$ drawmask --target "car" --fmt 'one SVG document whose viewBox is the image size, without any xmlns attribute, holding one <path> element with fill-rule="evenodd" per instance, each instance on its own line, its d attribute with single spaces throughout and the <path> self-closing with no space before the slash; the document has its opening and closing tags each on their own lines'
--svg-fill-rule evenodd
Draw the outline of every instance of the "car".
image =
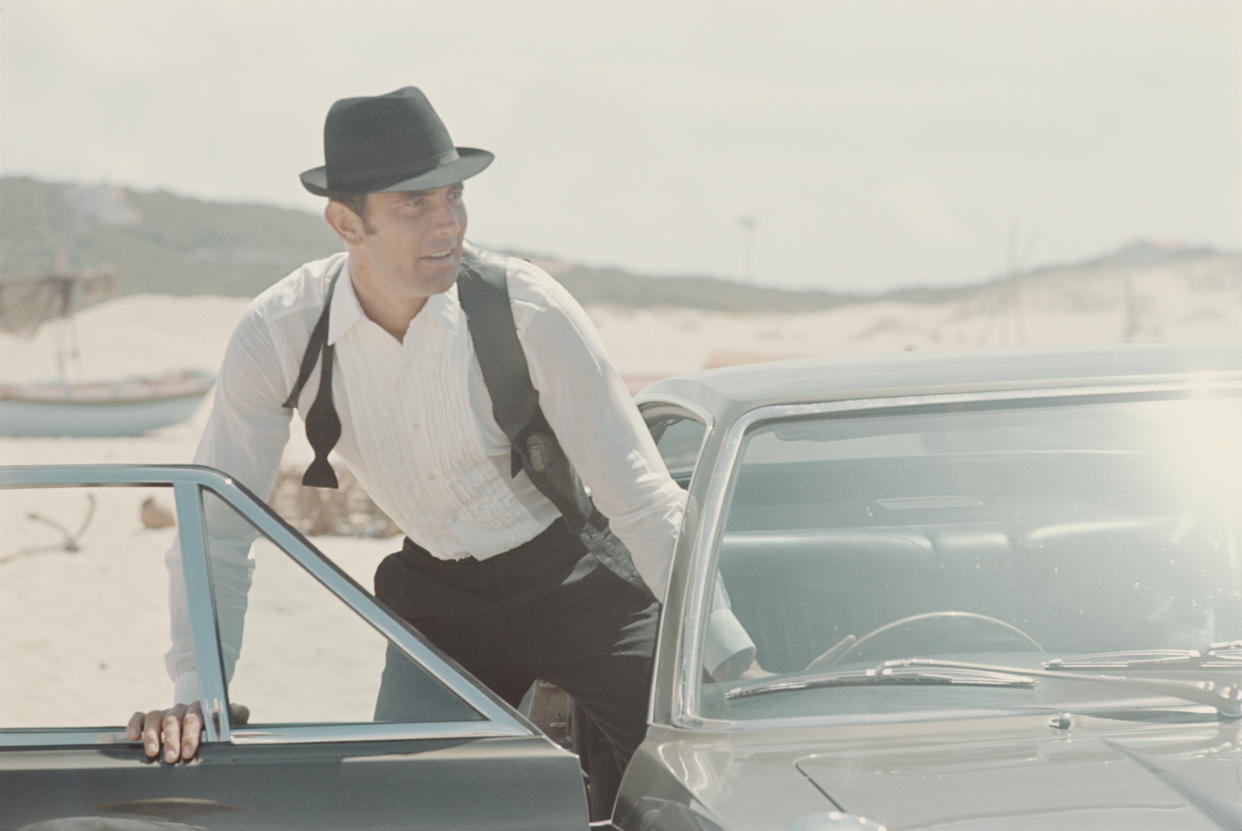
<svg viewBox="0 0 1242 831">
<path fill-rule="evenodd" d="M 806 359 L 711 370 L 657 381 L 638 394 L 639 407 L 671 472 L 689 491 L 661 625 L 648 733 L 623 778 L 612 822 L 620 831 L 684 831 L 898 829 L 1240 829 L 1242 814 L 1242 349 L 1124 345 L 1095 348 L 924 353 L 835 360 Z M 755 645 L 753 662 L 709 675 L 705 634 L 727 604 Z"/>
<path fill-rule="evenodd" d="M 243 486 L 217 470 L 197 466 L 104 465 L 0 467 L 0 510 L 8 527 L 0 541 L 0 828 L 30 831 L 221 829 L 586 829 L 588 821 L 582 771 L 575 757 L 443 656 Z M 170 587 L 187 595 L 197 672 L 204 693 L 205 733 L 196 760 L 178 765 L 148 761 L 141 743 L 127 740 L 124 724 L 137 706 L 164 707 L 171 687 L 162 658 L 168 647 Z M 442 692 L 434 716 L 414 723 L 375 721 L 373 710 L 386 652 L 404 656 L 411 670 L 431 676 Z M 254 542 L 241 552 L 243 569 L 254 568 L 240 654 L 223 652 L 217 628 L 237 618 L 215 605 L 213 588 L 234 574 L 212 565 L 237 538 Z M 167 570 L 163 560 L 174 533 L 181 544 L 183 568 Z M 354 570 L 365 577 L 370 569 L 365 551 Z"/>
<path fill-rule="evenodd" d="M 636 401 L 670 472 L 689 492 L 659 636 L 647 736 L 625 774 L 609 827 L 623 831 L 848 831 L 852 829 L 1242 829 L 1242 433 L 1242 349 L 1131 346 L 1092 350 L 912 353 L 865 359 L 810 359 L 721 369 L 657 380 Z M 204 467 L 105 465 L 0 467 L 0 725 L 0 813 L 4 827 L 34 831 L 292 828 L 583 829 L 588 826 L 578 760 L 439 653 L 362 588 L 388 541 L 334 550 L 331 560 L 228 475 Z M 175 532 L 186 567 L 170 579 L 187 594 L 208 724 L 197 761 L 175 766 L 150 761 L 122 727 L 131 710 L 167 688 L 166 548 Z M 394 648 L 444 688 L 442 718 L 424 723 L 375 723 L 372 712 L 385 652 Z M 225 654 L 216 628 L 231 617 L 214 605 L 215 545 L 254 537 L 246 562 L 254 565 L 241 652 Z M 726 605 L 754 641 L 743 662 L 708 660 L 713 625 Z M 176 529 L 139 526 L 135 518 L 171 501 Z M 98 526 L 128 513 L 135 522 Z"/>
</svg>

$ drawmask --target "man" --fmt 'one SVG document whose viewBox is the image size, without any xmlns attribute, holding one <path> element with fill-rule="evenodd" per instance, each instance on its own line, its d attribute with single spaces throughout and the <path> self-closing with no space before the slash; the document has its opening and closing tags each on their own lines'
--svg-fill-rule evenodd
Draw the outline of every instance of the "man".
<svg viewBox="0 0 1242 831">
<path fill-rule="evenodd" d="M 317 457 L 307 479 L 333 481 L 326 451 L 334 445 L 372 498 L 408 535 L 403 549 L 385 560 L 376 573 L 376 595 L 513 705 L 537 677 L 567 690 L 598 726 L 622 769 L 642 738 L 658 611 L 684 503 L 589 320 L 573 298 L 540 269 L 516 258 L 501 260 L 516 330 L 543 413 L 568 458 L 632 559 L 634 579 L 626 580 L 589 553 L 553 504 L 524 473 L 511 474 L 509 441 L 497 424 L 456 287 L 466 250 L 463 182 L 491 164 L 491 152 L 456 146 L 422 92 L 410 86 L 384 95 L 342 99 L 332 106 L 324 127 L 325 165 L 302 173 L 304 187 L 329 199 L 324 215 L 348 252 L 306 264 L 255 298 L 232 336 L 217 381 L 213 410 L 194 460 L 227 471 L 258 493 L 270 492 L 289 430 L 290 407 L 300 410 Z M 178 704 L 165 712 L 134 713 L 127 734 L 170 763 L 196 755 L 202 720 L 179 558 L 174 550 L 169 557 L 174 643 L 166 658 Z M 221 623 L 227 672 L 236 659 L 251 568 L 245 556 L 219 558 L 212 552 L 217 584 L 237 587 L 217 604 L 241 610 Z M 417 708 L 417 697 L 386 670 L 376 718 Z"/>
</svg>

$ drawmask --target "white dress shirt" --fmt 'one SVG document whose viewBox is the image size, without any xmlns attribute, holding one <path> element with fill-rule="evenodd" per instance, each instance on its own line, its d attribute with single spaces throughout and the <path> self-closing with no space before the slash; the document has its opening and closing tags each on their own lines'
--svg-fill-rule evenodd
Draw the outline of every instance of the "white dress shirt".
<svg viewBox="0 0 1242 831">
<path fill-rule="evenodd" d="M 289 433 L 290 411 L 282 406 L 293 385 L 314 324 L 321 313 L 332 270 L 344 264 L 331 303 L 328 339 L 336 348 L 333 397 L 343 431 L 336 450 L 370 496 L 409 538 L 439 558 L 491 558 L 532 539 L 560 514 L 523 473 L 510 476 L 510 443 L 496 422 L 455 286 L 428 299 L 399 342 L 365 315 L 353 289 L 345 252 L 304 265 L 254 299 L 231 337 L 216 382 L 212 410 L 194 460 L 229 473 L 259 495 L 270 493 Z M 637 569 L 657 597 L 663 598 L 686 495 L 670 476 L 620 376 L 607 357 L 597 331 L 578 302 L 543 270 L 523 260 L 508 258 L 507 279 L 515 323 L 544 414 L 595 503 L 631 553 Z M 242 547 L 214 546 L 213 563 L 227 673 L 236 659 L 252 564 Z M 168 553 L 174 644 L 165 658 L 179 703 L 199 697 L 178 549 Z M 297 409 L 304 417 L 319 386 L 318 366 L 300 393 Z"/>
</svg>

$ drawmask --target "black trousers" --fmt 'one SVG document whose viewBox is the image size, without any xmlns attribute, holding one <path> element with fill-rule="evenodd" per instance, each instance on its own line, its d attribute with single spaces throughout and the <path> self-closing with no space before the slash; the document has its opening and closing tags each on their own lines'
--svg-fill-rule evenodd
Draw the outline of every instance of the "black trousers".
<svg viewBox="0 0 1242 831">
<path fill-rule="evenodd" d="M 383 559 L 375 575 L 375 596 L 454 660 L 515 708 L 536 678 L 556 684 L 571 695 L 609 746 L 617 772 L 623 770 L 644 736 L 659 604 L 644 584 L 634 584 L 616 575 L 587 551 L 579 539 L 559 519 L 533 540 L 488 560 L 440 560 L 407 539 L 402 550 Z M 392 661 L 385 670 L 376 710 L 377 720 L 417 719 L 421 699 L 431 706 L 436 695 L 401 673 L 407 663 Z M 619 775 L 592 775 L 592 814 L 610 809 Z"/>
</svg>

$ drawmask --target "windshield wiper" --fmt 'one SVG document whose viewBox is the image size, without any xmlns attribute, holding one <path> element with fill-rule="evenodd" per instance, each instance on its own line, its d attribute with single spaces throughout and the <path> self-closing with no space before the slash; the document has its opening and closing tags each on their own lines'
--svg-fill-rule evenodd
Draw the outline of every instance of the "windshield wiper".
<svg viewBox="0 0 1242 831">
<path fill-rule="evenodd" d="M 1160 668 L 1223 668 L 1242 669 L 1242 640 L 1212 644 L 1202 649 L 1154 649 L 1088 653 L 1065 658 L 1055 658 L 1043 663 L 1043 668 L 1072 671 L 1090 669 L 1128 669 L 1153 667 Z"/>
<path fill-rule="evenodd" d="M 1236 719 L 1242 716 L 1242 689 L 1237 685 L 1224 685 L 1213 682 L 1093 674 L 1089 675 L 1063 671 L 1017 668 L 929 658 L 912 658 L 886 661 L 870 669 L 839 672 L 773 681 L 759 681 L 747 683 L 725 693 L 726 700 L 773 692 L 839 686 L 861 686 L 883 684 L 954 684 L 980 686 L 1033 687 L 1035 678 L 1052 678 L 1097 684 L 1173 697 L 1213 707 L 1221 718 Z M 948 670 L 960 671 L 966 674 L 942 672 Z"/>
<path fill-rule="evenodd" d="M 1036 681 L 1019 670 L 966 667 L 944 667 L 936 671 L 905 666 L 893 666 L 898 662 L 886 662 L 876 667 L 859 670 L 846 670 L 775 680 L 763 679 L 738 686 L 724 693 L 727 700 L 784 691 L 836 687 L 891 685 L 954 685 L 1033 688 Z"/>
</svg>

